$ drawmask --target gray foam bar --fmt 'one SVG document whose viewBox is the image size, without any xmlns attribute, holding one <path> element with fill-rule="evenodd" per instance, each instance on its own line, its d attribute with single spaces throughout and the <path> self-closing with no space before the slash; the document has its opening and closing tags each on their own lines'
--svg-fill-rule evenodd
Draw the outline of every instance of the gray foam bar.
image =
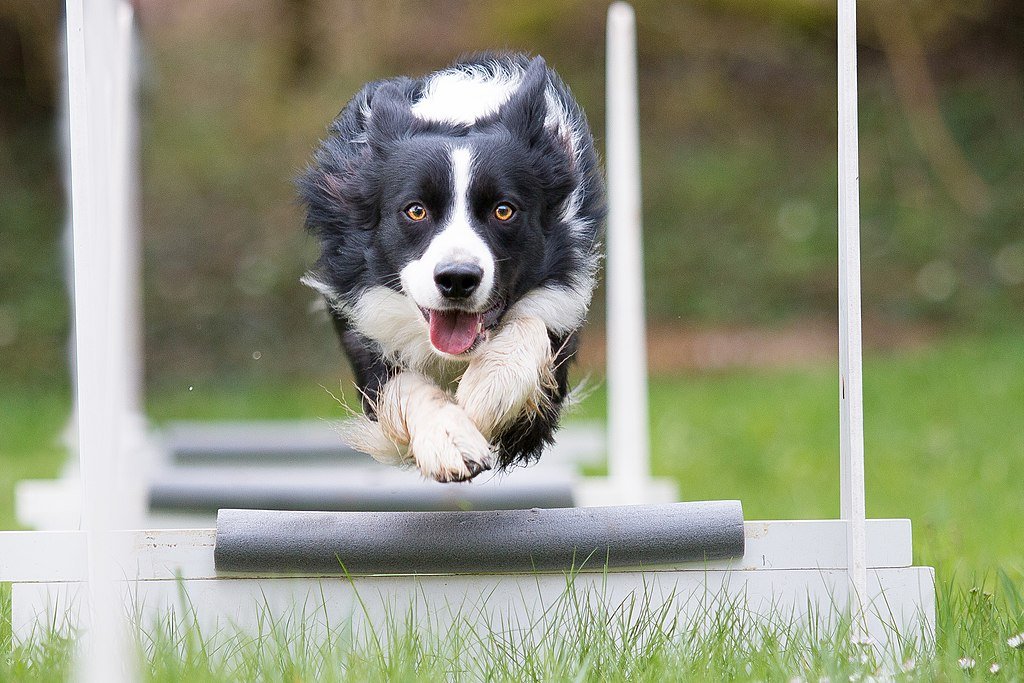
<svg viewBox="0 0 1024 683">
<path fill-rule="evenodd" d="M 306 420 L 302 421 L 251 421 L 206 423 L 200 422 L 174 422 L 165 427 L 162 434 L 163 443 L 174 463 L 183 465 L 282 462 L 288 463 L 303 462 L 319 463 L 348 462 L 363 462 L 368 457 L 342 444 L 337 428 L 326 422 Z"/>
<path fill-rule="evenodd" d="M 370 458 L 342 443 L 337 426 L 324 421 L 298 420 L 297 421 L 173 422 L 163 428 L 161 434 L 163 445 L 169 456 L 169 463 L 178 466 L 215 465 L 245 465 L 302 464 L 366 463 Z M 560 427 L 557 442 L 546 456 L 549 461 L 554 454 L 560 461 L 577 462 L 603 462 L 604 442 L 603 427 L 598 423 L 575 423 Z"/>
<path fill-rule="evenodd" d="M 233 481 L 211 474 L 189 472 L 187 477 L 179 472 L 151 485 L 148 493 L 150 509 L 155 511 L 206 512 L 212 513 L 222 508 L 252 508 L 269 510 L 338 511 L 435 511 L 490 510 L 537 507 L 563 507 L 573 504 L 572 480 L 562 477 L 547 481 L 503 482 L 495 486 L 456 486 L 416 480 L 391 482 L 386 478 L 375 484 L 361 481 L 339 482 L 337 473 L 323 476 L 320 481 L 293 482 L 270 479 L 263 481 L 237 479 Z"/>
<path fill-rule="evenodd" d="M 737 557 L 744 553 L 743 512 L 739 501 L 711 501 L 655 505 L 462 512 L 297 512 L 225 509 L 218 512 L 215 562 L 218 572 L 343 574 L 342 565 L 349 573 L 475 573 L 570 569 L 582 567 L 637 567 Z"/>
</svg>

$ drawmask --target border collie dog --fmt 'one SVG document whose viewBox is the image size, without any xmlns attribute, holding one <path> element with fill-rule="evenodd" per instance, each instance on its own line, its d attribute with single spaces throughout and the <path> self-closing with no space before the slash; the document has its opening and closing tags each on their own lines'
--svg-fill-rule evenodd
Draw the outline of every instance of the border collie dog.
<svg viewBox="0 0 1024 683">
<path fill-rule="evenodd" d="M 485 470 L 531 462 L 551 443 L 568 389 L 568 362 L 574 357 L 594 286 L 605 207 L 603 181 L 586 117 L 565 84 L 539 57 L 489 53 L 466 58 L 420 79 L 401 77 L 371 82 L 361 89 L 334 120 L 298 183 L 308 229 L 317 237 L 322 253 L 303 281 L 324 296 L 362 396 L 364 415 L 350 423 L 345 436 L 354 447 L 391 464 L 415 464 L 425 476 L 441 481 L 466 481 Z"/>
</svg>

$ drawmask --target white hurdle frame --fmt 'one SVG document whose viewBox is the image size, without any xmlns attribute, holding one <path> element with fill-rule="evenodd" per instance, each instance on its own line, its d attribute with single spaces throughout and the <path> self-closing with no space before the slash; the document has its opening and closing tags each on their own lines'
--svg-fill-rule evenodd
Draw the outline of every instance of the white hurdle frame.
<svg viewBox="0 0 1024 683">
<path fill-rule="evenodd" d="M 855 616 L 855 624 L 863 637 L 863 611 L 868 589 L 867 578 L 866 518 L 862 378 L 863 372 L 861 310 L 859 185 L 856 36 L 856 0 L 838 0 L 838 153 L 839 325 L 840 463 L 841 518 L 847 521 L 847 548 L 852 600 L 851 610 Z"/>
<path fill-rule="evenodd" d="M 482 586 L 503 586 L 502 600 L 523 599 L 528 586 L 535 584 L 542 600 L 564 585 L 563 575 L 519 576 L 492 574 L 418 577 L 360 576 L 338 581 L 316 576 L 223 576 L 213 567 L 214 530 L 114 531 L 134 519 L 117 507 L 122 492 L 137 495 L 138 482 L 122 466 L 132 445 L 125 435 L 139 406 L 131 384 L 132 327 L 118 323 L 131 319 L 132 254 L 131 239 L 133 88 L 129 54 L 132 28 L 131 8 L 125 0 L 67 0 L 69 81 L 79 408 L 79 448 L 83 485 L 83 531 L 56 532 L 0 532 L 0 581 L 13 582 L 15 634 L 25 636 L 58 596 L 78 605 L 89 631 L 84 676 L 87 681 L 131 680 L 133 672 L 126 668 L 122 600 L 125 578 L 130 590 L 155 597 L 152 605 L 173 608 L 180 582 L 201 597 L 196 607 L 240 617 L 244 599 L 268 595 L 283 606 L 301 599 L 305 591 L 323 588 L 338 596 L 340 606 L 351 605 L 351 589 L 386 587 L 390 597 L 422 595 L 422 584 L 436 587 L 442 597 L 471 594 Z M 909 520 L 865 520 L 857 146 L 855 0 L 839 0 L 839 203 L 841 514 L 838 520 L 745 522 L 746 554 L 727 562 L 616 570 L 608 574 L 621 590 L 638 589 L 649 578 L 663 586 L 770 600 L 778 593 L 794 609 L 807 608 L 807 596 L 836 615 L 845 605 L 858 624 L 857 636 L 881 633 L 894 624 L 934 633 L 934 573 L 929 567 L 911 567 L 911 532 Z M 629 407 L 610 402 L 610 454 L 640 456 L 609 463 L 613 481 L 627 483 L 633 496 L 650 482 L 646 425 L 644 338 L 638 132 L 636 101 L 635 19 L 630 6 L 617 1 L 609 10 L 609 90 L 629 103 L 609 107 L 610 258 L 609 263 L 609 308 L 634 309 L 609 315 L 609 357 L 633 363 L 627 380 L 611 374 L 624 363 L 609 363 L 610 394 L 631 394 Z M 600 569 L 584 572 L 587 582 L 603 576 Z"/>
<path fill-rule="evenodd" d="M 607 389 L 607 443 L 609 482 L 620 503 L 645 503 L 650 485 L 650 455 L 642 224 L 635 14 L 632 7 L 624 2 L 614 2 L 607 12 L 606 122 L 608 203 L 606 276 L 607 298 L 606 347 Z"/>
<path fill-rule="evenodd" d="M 84 0 L 67 0 L 67 42 L 70 132 L 71 195 L 74 261 L 77 426 L 82 492 L 82 525 L 86 534 L 87 620 L 80 672 L 90 682 L 130 680 L 127 632 L 119 582 L 125 561 L 122 545 L 112 533 L 125 519 L 120 500 L 130 497 L 136 483 L 124 471 L 125 434 L 131 394 L 123 380 L 130 374 L 125 365 L 129 348 L 124 320 L 128 314 L 129 260 L 126 247 L 129 239 L 128 173 L 131 165 L 128 123 L 135 105 L 130 73 L 130 45 L 133 19 L 131 6 L 123 0 L 90 0 L 87 12 Z"/>
</svg>

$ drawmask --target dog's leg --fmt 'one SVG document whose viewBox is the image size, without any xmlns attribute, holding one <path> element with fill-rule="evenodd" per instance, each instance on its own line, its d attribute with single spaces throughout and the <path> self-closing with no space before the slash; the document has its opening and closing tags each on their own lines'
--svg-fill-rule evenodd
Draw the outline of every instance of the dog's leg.
<svg viewBox="0 0 1024 683">
<path fill-rule="evenodd" d="M 408 437 L 392 432 L 387 434 L 376 419 L 376 409 L 383 386 L 399 372 L 398 368 L 386 361 L 375 344 L 352 329 L 347 320 L 331 308 L 332 320 L 342 347 L 352 367 L 364 414 L 355 416 L 340 425 L 340 431 L 343 440 L 354 449 L 367 454 L 382 463 L 392 465 L 400 465 L 412 461 L 408 450 Z"/>
<path fill-rule="evenodd" d="M 528 418 L 543 413 L 551 391 L 554 387 L 554 357 L 546 325 L 539 318 L 522 317 L 507 321 L 497 331 L 495 335 L 484 344 L 468 366 L 457 388 L 456 399 L 482 434 L 489 440 L 501 433 L 512 423 L 524 415 Z"/>
<path fill-rule="evenodd" d="M 343 423 L 339 426 L 339 432 L 342 438 L 350 447 L 359 452 L 367 454 L 379 462 L 389 465 L 402 465 L 414 462 L 410 452 L 408 441 L 394 438 L 386 433 L 380 422 L 364 414 L 354 416 Z"/>
<path fill-rule="evenodd" d="M 414 372 L 404 371 L 395 376 L 379 389 L 375 406 L 375 421 L 363 415 L 350 421 L 344 435 L 353 447 L 387 464 L 414 463 L 424 475 L 444 483 L 468 480 L 493 466 L 493 455 L 490 445 L 462 409 L 443 391 L 426 378 Z"/>
<path fill-rule="evenodd" d="M 342 428 L 342 437 L 354 448 L 385 464 L 416 464 L 423 474 L 439 481 L 459 481 L 469 479 L 492 466 L 493 457 L 489 444 L 459 406 L 455 405 L 447 394 L 426 378 L 414 372 L 402 371 L 384 359 L 375 345 L 350 328 L 341 316 L 335 315 L 334 322 L 342 344 L 351 362 L 363 403 L 364 415 L 348 420 Z"/>
<path fill-rule="evenodd" d="M 443 482 L 469 480 L 482 471 L 492 468 L 493 459 L 490 445 L 462 409 L 452 401 L 448 395 L 426 378 L 414 372 L 404 371 L 382 387 L 377 406 L 377 418 L 383 432 L 394 442 L 408 444 L 408 452 L 424 475 Z"/>
</svg>

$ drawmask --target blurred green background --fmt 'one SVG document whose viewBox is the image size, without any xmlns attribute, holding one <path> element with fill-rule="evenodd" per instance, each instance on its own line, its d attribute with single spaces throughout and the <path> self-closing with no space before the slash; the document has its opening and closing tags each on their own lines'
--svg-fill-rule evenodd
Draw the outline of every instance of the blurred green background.
<svg viewBox="0 0 1024 683">
<path fill-rule="evenodd" d="M 827 0 L 638 1 L 645 227 L 655 470 L 677 479 L 687 498 L 743 498 L 750 518 L 834 516 L 838 502 L 835 354 L 836 240 L 835 8 Z M 330 121 L 360 84 L 376 77 L 427 72 L 470 50 L 510 47 L 543 54 L 574 89 L 603 148 L 604 3 L 579 0 L 379 2 L 371 0 L 140 0 L 145 347 L 149 413 L 153 418 L 338 417 L 338 407 L 323 390 L 344 384 L 345 368 L 331 331 L 298 279 L 316 250 L 303 232 L 291 182 Z M 914 518 L 917 549 L 931 561 L 968 556 L 972 567 L 1022 566 L 1019 521 L 1024 513 L 1020 465 L 1024 446 L 1024 85 L 1024 6 L 1017 0 L 871 2 L 860 4 L 860 112 L 864 309 L 869 355 L 866 377 L 869 513 Z M 0 529 L 13 523 L 8 496 L 15 478 L 54 474 L 63 456 L 53 437 L 66 419 L 68 310 L 62 265 L 63 187 L 57 130 L 62 2 L 0 0 Z M 583 416 L 602 417 L 600 296 L 583 353 L 584 369 L 595 369 L 597 394 L 580 409 Z"/>
<path fill-rule="evenodd" d="M 468 50 L 505 47 L 541 53 L 568 81 L 589 114 L 599 145 L 603 144 L 604 2 L 376 2 L 368 0 L 238 0 L 177 2 L 139 1 L 142 36 L 142 171 L 147 372 L 151 383 L 199 377 L 293 377 L 342 367 L 322 318 L 310 313 L 311 294 L 297 282 L 315 247 L 303 233 L 291 183 L 328 123 L 360 84 L 375 77 L 430 71 Z M 637 2 L 643 131 L 648 310 L 655 322 L 675 326 L 774 326 L 834 319 L 836 295 L 835 4 L 823 0 L 693 0 L 686 2 Z M 866 319 L 896 337 L 916 329 L 990 329 L 1019 324 L 1024 298 L 1024 11 L 1016 0 L 977 0 L 970 2 L 862 2 L 860 50 L 864 302 Z M 0 375 L 8 380 L 49 381 L 62 373 L 67 322 L 60 249 L 63 197 L 56 129 L 61 3 L 0 0 Z"/>
</svg>

